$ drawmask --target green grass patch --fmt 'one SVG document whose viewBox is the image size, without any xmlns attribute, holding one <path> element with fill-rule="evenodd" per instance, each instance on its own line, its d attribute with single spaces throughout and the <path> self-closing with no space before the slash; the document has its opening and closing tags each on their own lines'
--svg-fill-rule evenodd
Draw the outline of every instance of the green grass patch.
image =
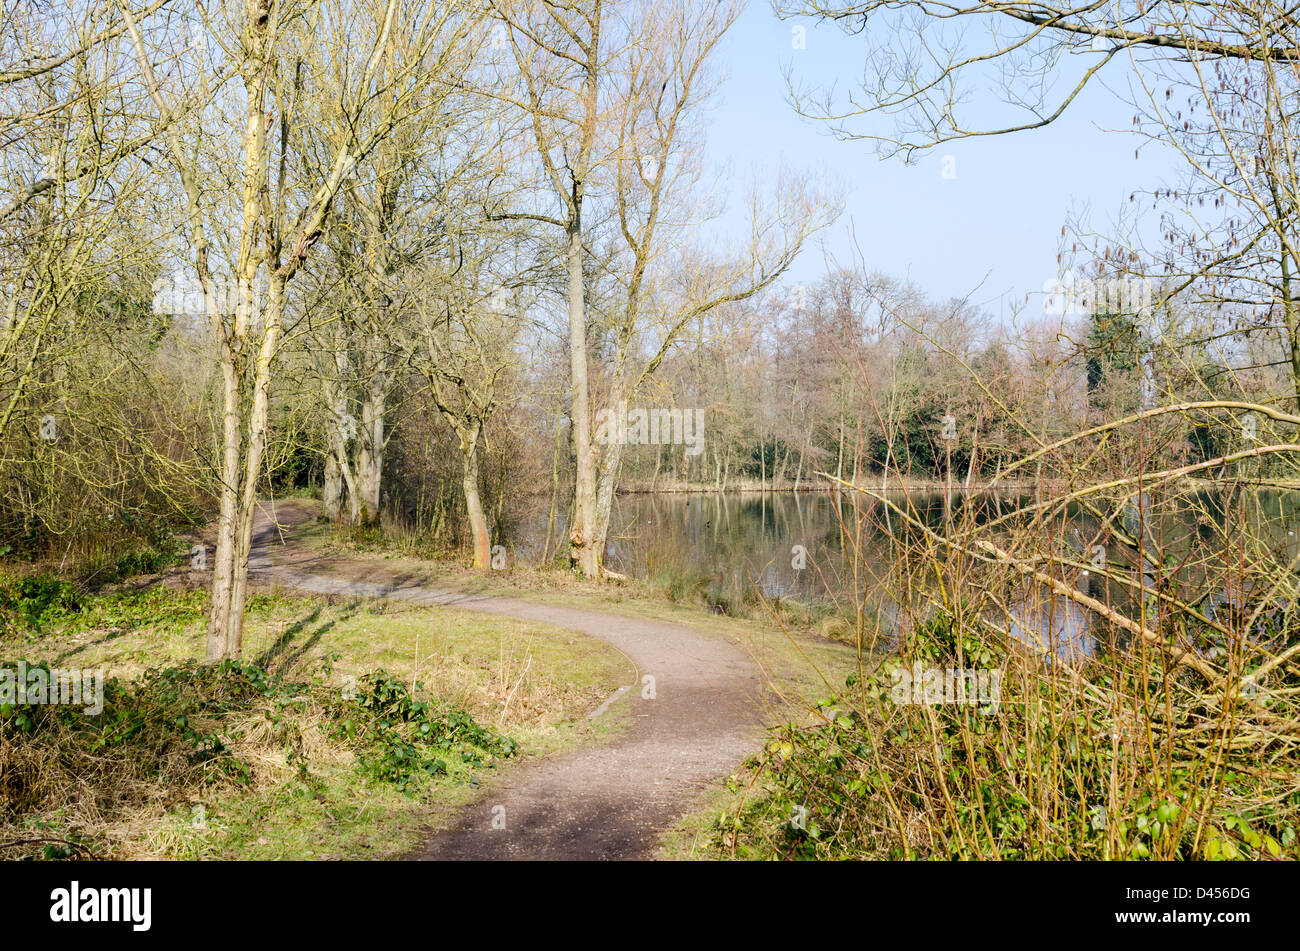
<svg viewBox="0 0 1300 951">
<path fill-rule="evenodd" d="M 624 658 L 605 644 L 559 628 L 447 609 L 348 600 L 258 594 L 249 599 L 242 663 L 202 665 L 207 599 L 203 593 L 156 588 L 93 598 L 51 622 L 41 637 L 12 637 L 2 642 L 6 657 L 63 668 L 102 669 L 108 677 L 103 713 L 95 717 L 67 707 L 26 704 L 0 707 L 0 835 L 5 857 L 324 858 L 392 857 L 416 847 L 436 824 L 516 761 L 608 737 L 622 725 L 614 712 L 591 724 L 585 715 L 632 675 Z"/>
</svg>

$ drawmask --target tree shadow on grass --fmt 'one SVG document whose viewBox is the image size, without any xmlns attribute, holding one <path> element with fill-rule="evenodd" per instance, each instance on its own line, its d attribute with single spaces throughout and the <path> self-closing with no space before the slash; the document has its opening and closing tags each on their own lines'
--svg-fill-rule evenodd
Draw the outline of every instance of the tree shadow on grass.
<svg viewBox="0 0 1300 951">
<path fill-rule="evenodd" d="M 76 646 L 62 652 L 54 658 L 53 663 L 57 664 L 68 658 L 83 652 L 90 648 L 101 646 L 132 632 L 130 628 L 122 628 L 107 633 L 103 636 Z"/>
<path fill-rule="evenodd" d="M 280 634 L 273 643 L 253 661 L 258 666 L 270 671 L 272 663 L 276 663 L 275 673 L 282 676 L 289 671 L 339 622 L 348 620 L 358 612 L 363 600 L 353 599 L 343 606 L 338 616 L 311 631 L 306 639 L 295 646 L 294 641 L 297 636 L 306 630 L 319 619 L 323 606 L 316 607 L 311 613 L 300 619 Z"/>
</svg>

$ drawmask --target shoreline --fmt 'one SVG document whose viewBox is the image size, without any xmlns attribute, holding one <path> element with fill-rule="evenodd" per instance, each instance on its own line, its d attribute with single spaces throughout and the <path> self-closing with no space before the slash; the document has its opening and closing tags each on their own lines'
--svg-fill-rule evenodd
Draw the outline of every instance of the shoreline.
<svg viewBox="0 0 1300 951">
<path fill-rule="evenodd" d="M 643 482 L 631 482 L 616 489 L 616 495 L 798 495 L 821 494 L 837 490 L 836 483 L 802 483 L 796 488 L 793 483 L 762 486 L 755 482 L 729 484 L 724 489 L 713 485 L 676 483 L 652 486 Z M 1063 484 L 1023 482 L 980 482 L 969 484 L 954 482 L 951 486 L 941 481 L 912 479 L 898 480 L 892 479 L 883 487 L 883 491 L 890 493 L 915 491 L 938 494 L 950 489 L 955 493 L 1012 493 L 1027 494 L 1041 488 L 1053 491 L 1066 489 Z M 860 488 L 872 491 L 882 491 L 879 482 L 860 483 Z M 531 497 L 549 497 L 549 490 L 527 493 Z M 846 495 L 849 489 L 840 487 L 838 491 Z"/>
<path fill-rule="evenodd" d="M 859 483 L 858 487 L 867 491 L 888 493 L 919 492 L 938 494 L 950 490 L 955 494 L 1014 494 L 1029 495 L 1039 491 L 1062 493 L 1070 491 L 1068 484 L 1060 481 L 976 481 L 968 485 L 963 481 L 954 480 L 951 485 L 941 480 L 910 478 L 892 478 L 882 487 L 878 480 Z M 723 489 L 715 485 L 688 483 L 651 484 L 643 481 L 631 481 L 616 490 L 616 495 L 792 495 L 823 494 L 838 487 L 834 482 L 801 483 L 797 488 L 790 482 L 775 485 L 746 481 L 729 484 Z M 1292 484 L 1238 480 L 1228 483 L 1218 479 L 1189 480 L 1203 489 L 1232 484 L 1255 489 L 1287 492 L 1300 491 L 1300 483 Z M 540 490 L 526 493 L 526 497 L 537 498 L 549 497 L 549 491 Z M 839 487 L 838 491 L 847 495 L 848 487 Z"/>
</svg>

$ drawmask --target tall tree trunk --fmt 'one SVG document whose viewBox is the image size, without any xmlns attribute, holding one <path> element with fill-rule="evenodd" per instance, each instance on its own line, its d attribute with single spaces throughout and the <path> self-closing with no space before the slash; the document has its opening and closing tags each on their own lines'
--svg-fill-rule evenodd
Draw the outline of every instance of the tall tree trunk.
<svg viewBox="0 0 1300 951">
<path fill-rule="evenodd" d="M 375 376 L 367 388 L 362 405 L 361 433 L 358 442 L 356 479 L 358 483 L 360 516 L 364 524 L 371 524 L 378 521 L 380 511 L 382 476 L 386 440 L 385 427 L 386 398 L 383 383 Z"/>
<path fill-rule="evenodd" d="M 242 441 L 239 368 L 228 344 L 223 342 L 222 367 L 223 384 L 222 453 L 217 542 L 214 557 L 211 601 L 205 655 L 210 662 L 225 657 L 230 618 L 231 596 L 235 574 L 235 541 L 238 527 L 237 522 Z"/>
<path fill-rule="evenodd" d="M 571 415 L 575 456 L 575 481 L 573 522 L 570 533 L 570 562 L 588 577 L 598 576 L 599 553 L 594 544 L 596 524 L 596 464 L 597 450 L 592 442 L 590 428 L 582 238 L 579 214 L 574 214 L 569 230 L 568 269 L 569 287 L 569 335 L 572 402 Z"/>
<path fill-rule="evenodd" d="M 610 444 L 606 453 L 601 473 L 597 497 L 595 527 L 593 543 L 599 558 L 603 561 L 604 552 L 612 511 L 612 506 L 624 447 L 622 441 L 618 440 Z"/>
<path fill-rule="evenodd" d="M 474 427 L 471 431 L 463 435 L 461 441 L 463 468 L 463 489 L 473 545 L 473 569 L 486 571 L 490 566 L 490 542 L 488 526 L 481 499 L 478 482 L 479 478 L 478 427 Z"/>
<path fill-rule="evenodd" d="M 592 546 L 595 552 L 598 566 L 603 561 L 614 497 L 621 467 L 621 462 L 625 444 L 625 434 L 621 432 L 622 425 L 621 420 L 617 425 L 618 431 L 615 438 L 606 446 L 599 471 L 592 539 Z M 626 392 L 621 364 L 615 369 L 609 395 L 609 405 L 623 413 L 630 395 Z"/>
<path fill-rule="evenodd" d="M 265 98 L 270 30 L 269 4 L 262 0 L 247 0 L 244 69 L 246 123 L 243 144 L 241 229 L 235 267 L 237 293 L 233 329 L 226 326 L 220 309 L 229 304 L 217 301 L 206 258 L 206 245 L 196 249 L 196 265 L 204 283 L 209 311 L 218 329 L 224 393 L 222 478 L 218 537 L 206 653 L 209 661 L 235 656 L 242 640 L 243 602 L 247 587 L 247 544 L 244 540 L 251 530 L 251 490 L 244 484 L 250 470 L 255 477 L 261 467 L 260 450 L 251 466 L 252 438 L 263 431 L 257 420 L 256 382 L 253 404 L 245 420 L 243 399 L 244 347 L 257 322 L 254 286 L 261 262 L 256 246 L 261 234 L 262 201 L 265 195 L 267 152 Z M 266 375 L 277 344 L 271 339 L 270 324 L 264 324 L 255 373 L 255 381 Z M 192 217 L 197 217 L 197 186 L 187 183 Z M 179 147 L 173 142 L 173 156 L 181 162 Z"/>
<path fill-rule="evenodd" d="M 326 515 L 335 523 L 341 518 L 346 476 L 350 482 L 345 438 L 342 429 L 346 408 L 342 384 L 328 378 L 325 383 L 325 395 L 330 417 L 326 425 L 328 446 L 326 455 L 323 494 L 323 508 Z"/>
<path fill-rule="evenodd" d="M 337 522 L 341 515 L 342 492 L 343 486 L 341 470 L 332 445 L 326 455 L 324 466 L 324 474 L 322 498 L 323 502 L 323 513 L 333 522 Z"/>
<path fill-rule="evenodd" d="M 266 442 L 271 372 L 278 350 L 284 300 L 284 280 L 273 272 L 267 302 L 262 344 L 257 357 L 243 471 L 238 519 L 239 530 L 236 541 L 234 582 L 231 591 L 229 625 L 226 640 L 226 658 L 239 658 L 242 650 L 242 630 L 248 586 L 248 563 L 250 557 L 257 491 Z"/>
<path fill-rule="evenodd" d="M 390 379 L 390 345 L 384 331 L 389 327 L 388 266 L 388 239 L 389 217 L 387 194 L 381 186 L 377 192 L 374 206 L 362 214 L 367 226 L 370 269 L 365 310 L 370 316 L 370 328 L 364 335 L 366 381 L 362 393 L 361 437 L 358 443 L 358 479 L 360 494 L 359 510 L 364 524 L 374 524 L 379 521 L 382 498 L 382 478 L 387 439 L 386 426 L 386 400 Z"/>
</svg>

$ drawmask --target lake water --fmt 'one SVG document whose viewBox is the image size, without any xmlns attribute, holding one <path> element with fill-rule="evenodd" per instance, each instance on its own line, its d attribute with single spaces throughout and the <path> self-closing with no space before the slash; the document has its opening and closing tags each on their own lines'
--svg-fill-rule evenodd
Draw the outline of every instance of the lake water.
<svg viewBox="0 0 1300 951">
<path fill-rule="evenodd" d="M 852 604 L 859 599 L 887 617 L 898 612 L 879 582 L 896 563 L 901 529 L 897 515 L 876 501 L 825 492 L 628 494 L 616 499 L 606 558 L 609 568 L 635 577 L 691 587 L 723 607 L 761 596 Z M 1134 508 L 1122 519 L 1128 528 L 1160 541 L 1167 553 L 1196 552 L 1175 570 L 1187 588 L 1203 587 L 1208 598 L 1225 601 L 1212 550 L 1206 558 L 1206 546 L 1231 514 L 1215 492 L 1198 494 L 1195 503 L 1154 518 Z M 1095 650 L 1090 612 L 1067 598 L 1055 597 L 1024 606 L 1011 630 L 1024 639 L 1040 641 L 1062 655 L 1089 654 Z M 1017 508 L 1029 499 L 1017 494 L 955 494 L 947 511 L 942 493 L 913 492 L 889 496 L 922 523 L 940 529 L 948 518 L 981 524 Z M 1260 542 L 1282 563 L 1300 555 L 1300 493 L 1253 493 L 1249 519 Z M 545 552 L 549 533 L 552 554 L 563 544 L 564 525 L 547 526 L 547 500 L 539 500 L 515 520 L 512 547 L 516 556 L 536 562 Z M 1094 516 L 1073 507 L 1064 514 L 1067 557 L 1086 563 L 1099 523 Z M 1083 572 L 1064 576 L 1079 591 L 1129 611 L 1137 607 L 1134 592 Z M 845 552 L 858 546 L 857 577 Z"/>
<path fill-rule="evenodd" d="M 765 596 L 823 598 L 843 574 L 844 559 L 836 508 L 828 494 L 788 493 L 774 494 L 703 493 L 637 494 L 620 496 L 616 501 L 606 550 L 606 564 L 613 570 L 645 579 L 672 572 L 704 579 L 712 590 L 734 596 L 757 585 Z M 541 557 L 547 533 L 545 504 L 525 514 L 517 523 L 514 549 L 519 556 L 533 561 Z M 552 530 L 552 552 L 563 540 L 564 529 L 562 525 Z M 799 558 L 794 546 L 802 546 L 807 556 Z"/>
</svg>

